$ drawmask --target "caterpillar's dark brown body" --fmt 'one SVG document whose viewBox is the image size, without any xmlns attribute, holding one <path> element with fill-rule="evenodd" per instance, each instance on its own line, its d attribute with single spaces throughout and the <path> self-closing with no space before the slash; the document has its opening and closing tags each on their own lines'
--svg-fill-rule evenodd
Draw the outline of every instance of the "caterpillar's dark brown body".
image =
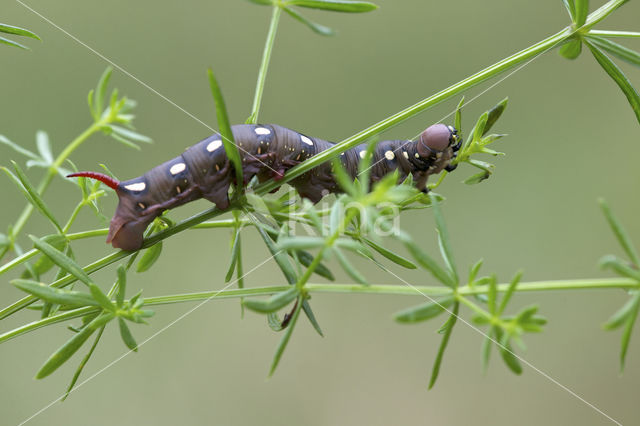
<svg viewBox="0 0 640 426">
<path fill-rule="evenodd" d="M 125 250 L 135 250 L 141 247 L 144 231 L 150 222 L 164 211 L 203 197 L 216 204 L 217 208 L 224 209 L 229 206 L 228 189 L 235 177 L 233 167 L 227 157 L 219 134 L 215 134 L 184 150 L 181 155 L 150 170 L 142 176 L 127 181 L 119 182 L 100 174 L 89 172 L 76 173 L 70 176 L 85 176 L 99 179 L 115 189 L 120 201 L 111 222 L 107 242 Z M 279 179 L 292 167 L 318 153 L 332 147 L 333 143 L 310 137 L 278 125 L 255 125 L 245 124 L 231 127 L 242 158 L 244 185 L 256 175 L 262 181 L 272 178 Z M 417 141 L 397 140 L 379 142 L 374 151 L 370 176 L 372 183 L 380 179 L 389 172 L 397 169 L 402 180 L 411 173 L 419 189 L 424 190 L 428 176 L 450 167 L 450 161 L 459 147 L 456 130 L 443 124 L 436 124 L 425 130 Z M 330 163 L 325 163 L 289 182 L 300 194 L 315 203 L 330 192 L 339 192 L 339 188 L 333 177 Z M 363 144 L 344 152 L 340 158 L 351 176 L 356 177 L 359 161 L 368 148 Z"/>
</svg>

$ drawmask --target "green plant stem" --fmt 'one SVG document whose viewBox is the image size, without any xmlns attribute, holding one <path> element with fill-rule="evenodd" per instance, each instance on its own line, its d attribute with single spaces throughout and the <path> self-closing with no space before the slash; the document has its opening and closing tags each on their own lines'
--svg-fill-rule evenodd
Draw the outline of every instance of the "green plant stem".
<svg viewBox="0 0 640 426">
<path fill-rule="evenodd" d="M 19 256 L 13 259 L 0 267 L 0 275 L 1 275 L 8 271 L 32 258 L 38 254 L 40 250 L 32 249 Z M 103 236 L 108 234 L 108 228 L 102 228 L 93 230 L 80 232 L 76 233 L 66 234 L 65 237 L 69 240 L 76 240 L 90 238 L 98 236 Z"/>
<path fill-rule="evenodd" d="M 90 126 L 70 143 L 65 148 L 58 156 L 47 170 L 46 174 L 38 186 L 37 189 L 38 194 L 42 195 L 46 191 L 54 176 L 58 173 L 57 169 L 64 163 L 71 154 L 94 133 L 98 131 L 105 124 L 104 120 L 94 123 Z M 30 202 L 21 213 L 12 229 L 12 236 L 14 237 L 20 234 L 23 228 L 33 212 L 34 207 Z M 0 254 L 0 261 L 11 247 L 7 246 Z"/>
<path fill-rule="evenodd" d="M 427 296 L 434 297 L 452 294 L 452 289 L 441 286 L 376 285 L 365 286 L 357 284 L 321 284 L 307 283 L 303 286 L 307 293 L 366 294 L 419 296 Z M 228 299 L 271 295 L 291 289 L 289 285 L 222 290 L 151 297 L 145 298 L 144 307 L 209 300 Z M 606 278 L 604 279 L 563 280 L 528 282 L 519 283 L 516 292 L 522 292 L 574 290 L 617 289 L 621 290 L 640 289 L 640 284 L 634 280 L 619 278 Z M 0 343 L 43 327 L 81 317 L 92 313 L 99 312 L 102 308 L 92 307 L 83 307 L 32 322 L 0 335 Z M 477 287 L 464 286 L 457 289 L 457 293 L 464 296 L 482 294 L 488 293 L 488 286 Z M 497 284 L 497 292 L 502 293 L 506 292 L 510 285 L 509 283 Z"/>
<path fill-rule="evenodd" d="M 269 29 L 263 52 L 262 62 L 259 70 L 253 104 L 251 113 L 247 121 L 248 124 L 253 124 L 257 123 L 262 97 L 264 90 L 267 73 L 274 44 L 282 8 L 278 5 L 274 5 Z"/>
</svg>

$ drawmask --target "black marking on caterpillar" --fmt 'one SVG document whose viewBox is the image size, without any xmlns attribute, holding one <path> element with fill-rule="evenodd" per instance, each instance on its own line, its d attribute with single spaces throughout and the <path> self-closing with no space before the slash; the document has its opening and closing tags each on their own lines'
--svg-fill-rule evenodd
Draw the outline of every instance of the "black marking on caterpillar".
<svg viewBox="0 0 640 426">
<path fill-rule="evenodd" d="M 106 242 L 124 250 L 138 250 L 142 245 L 144 231 L 151 222 L 164 211 L 201 198 L 211 201 L 221 210 L 229 207 L 228 190 L 235 177 L 233 167 L 227 157 L 219 134 L 215 134 L 184 150 L 181 155 L 150 170 L 140 177 L 121 182 L 100 173 L 92 172 L 81 172 L 68 175 L 93 178 L 101 181 L 116 191 L 120 201 L 111 222 Z M 333 147 L 333 143 L 308 136 L 278 125 L 256 125 L 245 124 L 232 126 L 235 141 L 241 148 L 244 185 L 255 176 L 262 182 L 272 178 L 281 179 L 287 170 L 320 152 Z M 424 130 L 416 141 L 392 140 L 379 142 L 373 154 L 370 178 L 372 184 L 397 168 L 401 181 L 411 173 L 419 190 L 426 191 L 426 182 L 429 175 L 440 173 L 443 169 L 452 170 L 451 162 L 461 145 L 455 128 L 442 124 L 435 124 Z M 304 197 L 316 203 L 326 194 L 341 191 L 333 176 L 330 163 L 324 163 L 291 181 L 291 185 Z M 348 173 L 353 177 L 357 175 L 359 161 L 368 148 L 365 143 L 343 152 L 340 157 Z"/>
</svg>

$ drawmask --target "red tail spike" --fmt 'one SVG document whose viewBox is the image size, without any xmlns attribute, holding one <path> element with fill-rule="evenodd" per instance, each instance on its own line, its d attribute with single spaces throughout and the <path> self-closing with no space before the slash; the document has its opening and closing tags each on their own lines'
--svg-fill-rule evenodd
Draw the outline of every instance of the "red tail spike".
<svg viewBox="0 0 640 426">
<path fill-rule="evenodd" d="M 83 172 L 73 173 L 66 176 L 69 177 L 86 177 L 97 180 L 103 183 L 111 188 L 115 190 L 119 187 L 119 181 L 107 175 L 101 173 L 86 171 L 88 172 Z"/>
</svg>

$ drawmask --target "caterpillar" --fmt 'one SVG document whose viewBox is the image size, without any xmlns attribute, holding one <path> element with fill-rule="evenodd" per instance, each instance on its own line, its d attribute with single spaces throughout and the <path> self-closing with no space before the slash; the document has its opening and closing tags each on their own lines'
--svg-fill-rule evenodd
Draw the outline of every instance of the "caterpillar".
<svg viewBox="0 0 640 426">
<path fill-rule="evenodd" d="M 201 198 L 211 201 L 221 210 L 229 207 L 228 191 L 231 183 L 235 181 L 233 166 L 227 157 L 220 135 L 216 133 L 188 148 L 180 155 L 150 170 L 140 177 L 120 182 L 105 174 L 94 172 L 77 172 L 67 177 L 86 177 L 99 180 L 116 191 L 119 202 L 110 224 L 107 240 L 113 247 L 131 251 L 139 249 L 143 242 L 143 234 L 148 225 L 164 211 Z M 286 171 L 316 154 L 332 147 L 333 143 L 320 139 L 310 137 L 279 125 L 263 125 L 243 124 L 232 126 L 233 136 L 242 158 L 243 184 L 247 183 L 256 175 L 261 182 L 270 179 L 281 179 Z M 424 130 L 416 141 L 406 140 L 392 140 L 379 142 L 373 153 L 370 181 L 374 183 L 390 172 L 398 169 L 400 181 L 412 174 L 418 189 L 425 191 L 428 175 L 440 173 L 444 169 L 451 171 L 456 167 L 451 163 L 461 145 L 456 128 L 442 124 L 435 124 Z M 329 163 L 324 163 L 289 182 L 300 195 L 316 203 L 326 194 L 340 192 Z M 367 144 L 361 144 L 342 153 L 340 158 L 348 173 L 354 178 L 357 174 L 359 161 L 366 154 Z"/>
</svg>

